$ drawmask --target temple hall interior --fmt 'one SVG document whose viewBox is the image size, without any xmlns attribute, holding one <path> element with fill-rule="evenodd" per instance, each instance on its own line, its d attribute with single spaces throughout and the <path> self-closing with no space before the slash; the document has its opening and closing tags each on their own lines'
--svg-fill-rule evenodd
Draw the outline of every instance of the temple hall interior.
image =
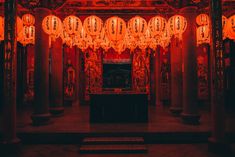
<svg viewBox="0 0 235 157">
<path fill-rule="evenodd" d="M 119 156 L 150 157 L 160 156 L 179 157 L 187 156 L 196 157 L 215 157 L 216 155 L 235 156 L 235 28 L 235 0 L 229 0 L 26 0 L 0 0 L 0 156 L 6 157 L 13 154 L 18 157 L 76 156 L 113 157 Z"/>
</svg>

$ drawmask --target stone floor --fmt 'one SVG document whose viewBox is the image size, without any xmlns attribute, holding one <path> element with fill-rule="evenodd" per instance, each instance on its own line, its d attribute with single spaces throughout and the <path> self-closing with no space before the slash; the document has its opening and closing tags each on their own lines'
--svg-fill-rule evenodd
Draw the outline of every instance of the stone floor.
<svg viewBox="0 0 235 157">
<path fill-rule="evenodd" d="M 23 145 L 21 149 L 18 154 L 8 154 L 0 155 L 2 157 L 235 157 L 235 145 L 231 145 L 231 152 L 229 153 L 220 154 L 212 153 L 208 152 L 206 144 L 156 144 L 152 145 L 148 145 L 148 153 L 144 154 L 79 154 L 78 147 L 77 145 Z"/>
<path fill-rule="evenodd" d="M 142 124 L 106 124 L 108 123 L 102 124 L 90 124 L 89 119 L 89 105 L 82 106 L 74 103 L 72 107 L 65 107 L 65 111 L 63 116 L 59 117 L 51 117 L 51 124 L 44 126 L 40 126 L 36 127 L 31 125 L 32 108 L 27 108 L 21 111 L 18 111 L 17 116 L 17 132 L 22 133 L 30 133 L 34 132 L 39 133 L 37 132 L 64 133 L 62 132 L 71 133 L 76 133 L 109 132 L 144 132 L 148 133 L 163 132 L 210 132 L 210 122 L 211 124 L 210 112 L 204 109 L 200 109 L 200 125 L 187 125 L 183 124 L 180 117 L 176 117 L 172 116 L 169 110 L 169 106 L 149 106 L 149 122 Z M 235 132 L 235 125 L 233 125 L 235 121 L 235 115 L 227 115 L 226 130 L 229 132 Z"/>
</svg>

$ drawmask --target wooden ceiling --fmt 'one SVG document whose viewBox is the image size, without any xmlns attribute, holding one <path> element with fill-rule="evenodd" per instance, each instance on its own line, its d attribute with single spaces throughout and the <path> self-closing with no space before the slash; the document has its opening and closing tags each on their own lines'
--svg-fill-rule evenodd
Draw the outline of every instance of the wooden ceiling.
<svg viewBox="0 0 235 157">
<path fill-rule="evenodd" d="M 110 14 L 108 15 L 117 14 L 164 14 L 173 14 L 178 12 L 182 8 L 188 6 L 197 6 L 200 13 L 201 12 L 207 12 L 209 7 L 208 0 L 26 0 L 18 0 L 19 4 L 17 9 L 22 13 L 32 11 L 36 7 L 46 7 L 52 9 L 54 13 L 64 16 L 71 14 L 79 15 L 100 14 Z M 222 0 L 223 6 L 223 10 L 225 14 L 229 14 L 228 12 L 235 11 L 235 0 Z M 3 5 L 4 0 L 0 0 L 0 7 L 4 8 Z"/>
</svg>

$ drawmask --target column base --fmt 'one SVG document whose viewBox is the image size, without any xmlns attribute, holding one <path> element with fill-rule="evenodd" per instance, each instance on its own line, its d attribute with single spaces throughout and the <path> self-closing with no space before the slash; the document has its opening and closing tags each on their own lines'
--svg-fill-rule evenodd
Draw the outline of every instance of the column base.
<svg viewBox="0 0 235 157">
<path fill-rule="evenodd" d="M 52 107 L 49 109 L 51 114 L 54 116 L 63 116 L 64 112 L 64 107 Z"/>
<path fill-rule="evenodd" d="M 194 125 L 198 125 L 201 123 L 199 122 L 200 116 L 196 114 L 192 115 L 194 114 L 188 114 L 182 113 L 181 115 L 183 124 Z"/>
<path fill-rule="evenodd" d="M 220 153 L 224 154 L 223 153 L 227 154 L 231 151 L 230 147 L 228 143 L 219 141 L 212 137 L 211 136 L 208 140 L 208 151 L 212 152 L 213 153 Z"/>
<path fill-rule="evenodd" d="M 172 107 L 170 107 L 170 110 L 173 116 L 178 116 L 176 117 L 180 116 L 181 112 L 182 112 L 182 108 Z"/>
<path fill-rule="evenodd" d="M 72 100 L 65 100 L 64 102 L 64 106 L 66 106 L 71 107 L 73 102 Z"/>
<path fill-rule="evenodd" d="M 33 114 L 31 117 L 32 121 L 32 125 L 36 126 L 45 125 L 46 125 L 50 123 L 50 119 L 51 115 L 50 113 L 45 113 L 47 114 Z"/>
<path fill-rule="evenodd" d="M 18 152 L 19 152 L 19 151 L 21 147 L 21 140 L 17 138 L 14 139 L 9 141 L 1 141 L 0 144 L 0 153 L 3 154 L 14 154 Z"/>
</svg>

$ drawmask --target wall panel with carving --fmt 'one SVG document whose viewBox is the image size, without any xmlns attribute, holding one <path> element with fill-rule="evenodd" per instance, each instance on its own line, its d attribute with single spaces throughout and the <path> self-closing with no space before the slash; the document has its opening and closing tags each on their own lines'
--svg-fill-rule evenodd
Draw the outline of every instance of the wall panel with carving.
<svg viewBox="0 0 235 157">
<path fill-rule="evenodd" d="M 76 79 L 77 81 L 76 74 L 76 57 L 75 52 L 76 54 L 76 49 L 75 47 L 69 48 L 71 47 L 64 46 L 64 50 L 63 54 L 64 56 L 63 65 L 64 85 L 64 100 L 67 101 L 65 100 L 71 101 L 75 100 L 76 96 Z"/>
<path fill-rule="evenodd" d="M 208 59 L 209 45 L 208 44 L 204 44 L 197 47 L 197 67 L 198 85 L 198 99 L 201 100 L 208 100 L 209 92 L 209 83 L 208 74 L 209 76 L 208 70 L 209 66 L 208 63 Z"/>
<path fill-rule="evenodd" d="M 161 100 L 169 100 L 170 98 L 170 81 L 171 83 L 170 74 L 170 52 L 169 48 L 163 49 L 164 48 L 160 48 L 160 84 L 161 88 L 160 86 L 161 91 L 160 96 Z"/>
<path fill-rule="evenodd" d="M 34 94 L 34 45 L 28 45 L 26 49 L 27 49 L 27 63 L 26 80 L 26 90 L 24 96 L 25 101 L 24 99 L 24 101 L 28 102 L 33 100 Z"/>
<path fill-rule="evenodd" d="M 85 98 L 87 100 L 89 100 L 89 93 L 94 92 L 98 92 L 102 91 L 102 53 L 103 53 L 101 49 L 96 50 L 98 51 L 93 51 L 93 50 L 89 48 L 84 52 L 85 58 L 85 85 L 86 83 Z"/>
<path fill-rule="evenodd" d="M 138 48 L 134 50 L 133 57 L 132 76 L 133 82 L 132 86 L 134 91 L 141 92 L 145 92 L 149 93 L 150 89 L 150 68 L 149 70 L 150 64 L 150 54 L 146 51 L 144 51 Z"/>
</svg>

